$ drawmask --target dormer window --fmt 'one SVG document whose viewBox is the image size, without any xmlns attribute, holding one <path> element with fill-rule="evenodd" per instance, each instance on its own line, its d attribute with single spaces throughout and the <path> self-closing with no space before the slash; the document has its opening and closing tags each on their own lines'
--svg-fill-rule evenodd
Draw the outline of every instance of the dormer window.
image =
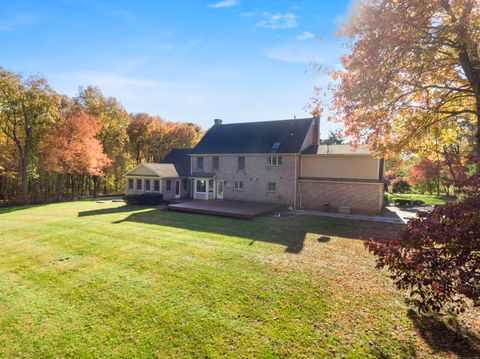
<svg viewBox="0 0 480 359">
<path fill-rule="evenodd" d="M 282 160 L 282 156 L 268 156 L 267 161 L 267 165 L 270 166 L 281 166 L 283 161 Z"/>
</svg>

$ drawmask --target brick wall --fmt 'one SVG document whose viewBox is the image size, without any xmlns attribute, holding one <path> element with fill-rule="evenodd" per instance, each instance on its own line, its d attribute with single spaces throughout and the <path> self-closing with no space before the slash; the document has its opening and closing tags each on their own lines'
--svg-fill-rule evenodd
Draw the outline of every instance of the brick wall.
<svg viewBox="0 0 480 359">
<path fill-rule="evenodd" d="M 282 155 L 282 166 L 268 166 L 267 161 L 268 155 L 245 155 L 245 170 L 238 170 L 238 155 L 219 155 L 219 169 L 215 171 L 212 167 L 213 161 L 211 155 L 203 155 L 204 161 L 203 170 L 198 169 L 196 156 L 192 156 L 193 172 L 215 172 L 217 175 L 216 180 L 226 180 L 224 191 L 224 199 L 262 202 L 269 203 L 279 203 L 293 206 L 295 189 L 295 173 L 299 174 L 295 170 L 295 155 Z M 234 182 L 237 180 L 242 180 L 244 184 L 244 191 L 239 191 L 234 189 Z M 268 192 L 267 187 L 268 182 L 276 182 L 276 193 Z"/>
<path fill-rule="evenodd" d="M 308 181 L 300 180 L 299 184 L 300 190 L 300 202 L 301 208 L 311 210 L 325 210 L 324 204 L 329 204 L 329 210 L 333 212 L 337 212 L 339 206 L 346 206 L 351 207 L 352 213 L 379 214 L 383 205 L 383 183 L 364 183 L 342 182 L 314 181 Z"/>
<path fill-rule="evenodd" d="M 167 180 L 169 179 L 162 179 L 162 185 L 163 199 L 167 200 L 174 199 L 175 197 L 175 182 L 179 180 L 180 192 L 180 198 L 188 198 L 189 196 L 189 180 L 187 180 L 187 188 L 185 191 L 183 186 L 182 179 L 170 179 L 171 181 L 171 190 L 167 192 Z"/>
</svg>

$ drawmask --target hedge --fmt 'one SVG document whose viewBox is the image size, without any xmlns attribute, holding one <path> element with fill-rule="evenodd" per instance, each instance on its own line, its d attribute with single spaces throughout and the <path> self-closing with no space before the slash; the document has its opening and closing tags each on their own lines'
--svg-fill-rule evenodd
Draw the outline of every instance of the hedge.
<svg viewBox="0 0 480 359">
<path fill-rule="evenodd" d="M 137 194 L 129 195 L 125 196 L 125 202 L 129 205 L 159 205 L 163 203 L 163 194 L 153 193 L 146 193 L 142 194 Z"/>
</svg>

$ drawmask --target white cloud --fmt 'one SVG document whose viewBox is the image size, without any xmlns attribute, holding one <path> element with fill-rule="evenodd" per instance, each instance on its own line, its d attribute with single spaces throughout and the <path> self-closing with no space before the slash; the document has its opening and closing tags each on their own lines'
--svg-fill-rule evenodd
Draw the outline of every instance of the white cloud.
<svg viewBox="0 0 480 359">
<path fill-rule="evenodd" d="M 267 58 L 283 62 L 294 63 L 307 63 L 312 61 L 313 57 L 309 56 L 309 54 L 305 51 L 300 51 L 289 46 L 280 46 L 268 49 L 264 53 Z"/>
<path fill-rule="evenodd" d="M 304 31 L 303 33 L 297 36 L 298 39 L 302 41 L 308 40 L 314 38 L 315 38 L 315 34 L 312 33 L 307 31 Z"/>
<path fill-rule="evenodd" d="M 257 22 L 256 26 L 271 29 L 284 29 L 293 28 L 298 26 L 297 17 L 294 13 L 289 12 L 287 13 L 277 13 L 273 14 L 269 13 L 265 13 L 262 15 L 264 19 Z"/>
<path fill-rule="evenodd" d="M 209 5 L 210 7 L 215 8 L 228 8 L 236 6 L 239 3 L 238 0 L 223 0 L 216 3 Z"/>
<path fill-rule="evenodd" d="M 254 12 L 243 12 L 239 14 L 241 15 L 239 16 L 244 17 L 253 17 L 257 14 Z"/>
<path fill-rule="evenodd" d="M 290 42 L 285 44 L 269 48 L 264 50 L 264 54 L 267 58 L 278 61 L 290 63 L 306 63 L 306 64 L 314 62 L 322 66 L 326 66 L 330 68 L 338 66 L 340 56 L 344 51 L 340 44 L 333 42 Z"/>
</svg>

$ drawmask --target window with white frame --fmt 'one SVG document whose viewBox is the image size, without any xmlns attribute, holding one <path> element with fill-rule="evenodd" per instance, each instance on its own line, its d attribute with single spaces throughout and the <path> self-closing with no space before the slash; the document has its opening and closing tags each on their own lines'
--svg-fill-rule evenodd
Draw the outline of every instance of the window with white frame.
<svg viewBox="0 0 480 359">
<path fill-rule="evenodd" d="M 196 192 L 199 193 L 206 193 L 207 180 L 202 180 L 198 179 L 200 180 L 196 180 Z"/>
<path fill-rule="evenodd" d="M 154 180 L 154 190 L 155 192 L 159 192 L 160 190 L 160 181 L 158 180 Z"/>
<path fill-rule="evenodd" d="M 213 188 L 214 190 L 214 182 L 213 180 L 209 180 L 208 183 L 208 189 L 209 193 L 213 193 L 214 192 Z"/>
<path fill-rule="evenodd" d="M 167 181 L 166 179 L 166 191 L 169 192 L 172 190 L 172 182 L 169 178 Z"/>
<path fill-rule="evenodd" d="M 145 182 L 145 191 L 150 191 L 151 189 L 151 181 L 148 179 L 146 179 Z"/>
<path fill-rule="evenodd" d="M 270 166 L 281 166 L 282 164 L 282 156 L 278 156 L 274 155 L 275 156 L 268 156 L 267 161 L 267 165 Z"/>
<path fill-rule="evenodd" d="M 276 182 L 268 182 L 267 187 L 267 191 L 270 192 L 276 192 Z"/>
<path fill-rule="evenodd" d="M 134 188 L 134 179 L 130 178 L 129 180 L 128 178 L 128 188 L 129 190 L 133 190 Z"/>
<path fill-rule="evenodd" d="M 138 190 L 142 190 L 142 179 L 137 179 L 136 184 L 136 189 Z"/>
<path fill-rule="evenodd" d="M 244 184 L 242 180 L 236 180 L 234 183 L 234 190 L 238 190 L 239 191 L 244 190 Z"/>
</svg>

